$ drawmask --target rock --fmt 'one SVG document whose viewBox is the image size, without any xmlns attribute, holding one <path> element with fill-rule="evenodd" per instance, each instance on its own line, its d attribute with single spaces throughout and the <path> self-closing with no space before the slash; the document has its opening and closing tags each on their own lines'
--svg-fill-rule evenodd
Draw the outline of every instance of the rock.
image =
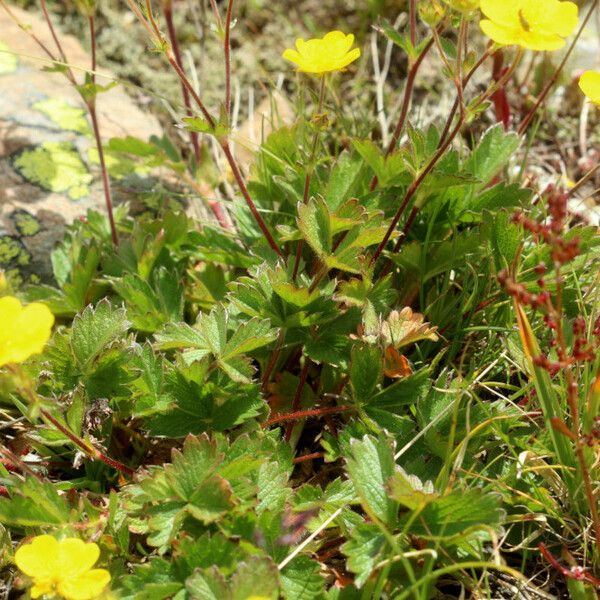
<svg viewBox="0 0 600 600">
<path fill-rule="evenodd" d="M 104 199 L 98 166 L 97 152 L 86 109 L 77 92 L 62 74 L 44 69 L 52 66 L 34 40 L 15 23 L 5 11 L 0 9 L 0 156 L 0 269 L 17 282 L 51 278 L 50 251 L 63 236 L 65 226 L 92 208 L 104 210 Z M 156 118 L 139 108 L 121 86 L 115 86 L 97 97 L 98 117 L 103 138 L 133 136 L 146 140 L 152 135 L 162 135 Z M 83 80 L 83 70 L 90 67 L 90 59 L 78 40 L 72 36 L 60 34 L 61 42 L 74 73 Z M 13 12 L 19 21 L 29 25 L 32 31 L 50 48 L 55 50 L 44 19 L 12 7 Z M 113 194 L 117 203 L 125 197 L 131 183 L 117 177 L 113 172 Z M 109 72 L 99 70 L 98 84 L 105 85 L 113 80 Z"/>
</svg>

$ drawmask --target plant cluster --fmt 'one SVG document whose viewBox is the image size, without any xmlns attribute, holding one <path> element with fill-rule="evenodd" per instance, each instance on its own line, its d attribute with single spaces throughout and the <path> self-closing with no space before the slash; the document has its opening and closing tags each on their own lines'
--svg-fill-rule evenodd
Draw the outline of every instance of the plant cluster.
<svg viewBox="0 0 600 600">
<path fill-rule="evenodd" d="M 518 597 L 567 591 L 576 600 L 594 598 L 600 582 L 600 520 L 598 514 L 600 374 L 597 230 L 571 216 L 567 200 L 579 188 L 534 190 L 523 183 L 532 129 L 564 66 L 564 59 L 533 101 L 517 103 L 513 79 L 525 52 L 552 51 L 569 44 L 567 58 L 598 3 L 592 2 L 580 22 L 576 4 L 557 0 L 410 0 L 406 32 L 380 18 L 376 30 L 397 53 L 408 57 L 408 71 L 392 136 L 382 145 L 376 114 L 367 124 L 354 122 L 338 93 L 340 80 L 362 57 L 353 35 L 334 30 L 321 38 L 299 39 L 282 56 L 295 65 L 307 89 L 294 124 L 276 127 L 262 142 L 248 174 L 238 163 L 232 138 L 231 45 L 234 2 L 210 5 L 224 57 L 224 100 L 218 108 L 206 106 L 182 63 L 170 2 L 161 3 L 163 23 L 150 5 L 127 0 L 129 9 L 181 82 L 180 123 L 190 144 L 179 146 L 168 139 L 112 139 L 102 144 L 94 107 L 101 90 L 91 73 L 80 88 L 98 143 L 107 210 L 76 221 L 52 256 L 55 282 L 17 290 L 0 278 L 0 398 L 4 435 L 0 450 L 0 565 L 11 587 L 34 597 L 225 600 L 480 597 Z M 125 206 L 111 206 L 110 170 L 136 167 L 176 180 L 193 201 L 203 201 L 215 217 L 200 223 L 187 216 L 177 194 L 161 186 L 145 212 L 132 217 Z M 414 88 L 424 61 L 434 54 L 456 98 L 446 119 L 421 127 L 411 111 Z M 77 86 L 44 2 L 40 2 L 58 49 L 43 48 L 58 70 Z M 578 84 L 592 102 L 598 102 L 600 73 L 588 72 Z M 468 85 L 492 61 L 495 69 L 486 88 Z M 95 5 L 85 2 L 93 47 Z M 476 21 L 490 42 L 478 53 Z"/>
</svg>

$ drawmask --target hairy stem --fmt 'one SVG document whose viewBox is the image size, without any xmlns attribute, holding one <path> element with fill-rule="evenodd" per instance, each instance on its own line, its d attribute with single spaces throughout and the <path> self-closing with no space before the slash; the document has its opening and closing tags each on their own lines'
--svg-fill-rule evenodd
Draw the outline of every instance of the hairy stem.
<svg viewBox="0 0 600 600">
<path fill-rule="evenodd" d="M 179 67 L 184 70 L 181 54 L 173 18 L 172 3 L 168 0 L 162 5 L 170 42 L 174 57 Z M 199 142 L 199 137 L 197 132 L 189 131 L 190 139 L 193 149 L 196 167 L 200 166 L 201 160 L 201 154 Z M 182 96 L 187 115 L 193 118 L 193 114 L 189 91 L 183 83 L 180 83 L 182 92 Z"/>
<path fill-rule="evenodd" d="M 98 121 L 96 107 L 95 92 L 93 92 L 92 98 L 86 101 L 87 106 L 91 121 L 99 159 L 106 208 L 110 225 L 112 242 L 117 247 L 119 243 L 119 240 L 116 225 L 114 218 L 112 196 L 108 172 L 107 170 L 101 136 Z M 88 19 L 90 34 L 92 52 L 91 53 L 91 80 L 93 86 L 95 84 L 96 56 L 96 41 L 94 17 L 90 15 Z"/>
<path fill-rule="evenodd" d="M 292 405 L 292 413 L 297 413 L 301 403 L 302 395 L 308 374 L 310 363 L 309 357 L 305 357 L 305 362 L 300 375 L 300 379 L 296 389 Z M 287 443 L 290 440 L 294 425 L 291 423 L 287 426 L 284 438 Z"/>
<path fill-rule="evenodd" d="M 314 164 L 319 138 L 319 131 L 318 124 L 315 124 L 316 128 L 314 134 L 313 141 L 306 171 L 303 194 L 303 204 L 307 204 L 309 197 L 311 180 L 314 169 Z M 313 119 L 317 117 L 322 112 L 324 103 L 326 84 L 326 75 L 322 75 L 321 78 L 318 104 L 313 114 Z M 296 279 L 301 258 L 304 245 L 304 239 L 298 241 L 292 276 L 294 282 Z"/>
<path fill-rule="evenodd" d="M 234 0 L 228 0 L 224 32 L 224 47 L 225 69 L 225 108 L 228 119 L 231 115 L 231 42 L 230 38 L 231 30 L 231 25 Z"/>
<path fill-rule="evenodd" d="M 118 461 L 107 456 L 103 453 L 83 440 L 66 427 L 45 409 L 41 409 L 41 415 L 62 433 L 67 437 L 87 455 L 92 459 L 99 460 L 107 465 L 116 469 L 125 475 L 132 476 L 136 471 Z"/>
</svg>

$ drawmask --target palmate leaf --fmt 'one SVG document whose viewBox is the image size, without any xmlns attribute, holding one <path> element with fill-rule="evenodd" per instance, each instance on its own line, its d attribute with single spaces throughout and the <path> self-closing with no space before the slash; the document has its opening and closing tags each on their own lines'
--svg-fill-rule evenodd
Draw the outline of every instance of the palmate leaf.
<svg viewBox="0 0 600 600">
<path fill-rule="evenodd" d="M 309 292 L 310 282 L 301 277 L 294 282 L 289 271 L 281 267 L 272 268 L 267 263 L 250 271 L 250 276 L 241 278 L 229 285 L 231 291 L 228 296 L 228 300 L 245 315 L 256 318 L 269 319 L 273 326 L 287 329 L 306 328 L 333 319 L 338 313 L 335 304 L 330 297 L 335 286 L 335 280 L 318 289 Z"/>
<path fill-rule="evenodd" d="M 292 469 L 291 450 L 278 443 L 277 434 L 261 434 L 255 432 L 252 437 L 245 435 L 240 436 L 231 444 L 222 436 L 209 437 L 205 434 L 198 437 L 190 436 L 185 440 L 182 450 L 172 450 L 172 462 L 161 466 L 152 466 L 138 475 L 136 482 L 125 487 L 121 493 L 124 507 L 127 511 L 130 532 L 146 535 L 149 544 L 166 550 L 181 530 L 192 527 L 196 535 L 206 532 L 211 523 L 231 518 L 236 511 L 244 519 L 244 510 L 256 514 L 257 506 L 266 509 L 261 513 L 280 522 L 280 514 L 271 510 L 283 506 L 291 492 L 288 482 Z M 200 559 L 194 566 L 202 566 Z"/>
<path fill-rule="evenodd" d="M 383 238 L 387 229 L 383 222 L 383 214 L 378 212 L 370 214 L 360 205 L 358 199 L 350 199 L 333 211 L 329 209 L 324 199 L 312 197 L 308 203 L 299 203 L 297 223 L 300 233 L 319 259 L 323 263 L 330 269 L 339 269 L 347 272 L 356 273 L 361 273 L 362 256 L 366 248 L 380 242 Z M 343 233 L 343 237 L 334 244 L 334 237 Z"/>
<path fill-rule="evenodd" d="M 79 315 L 74 319 L 71 340 L 71 346 L 73 353 L 80 368 L 85 369 L 99 354 L 104 348 L 118 338 L 124 335 L 130 324 L 127 320 L 125 310 L 113 308 L 107 300 L 103 300 L 94 308 L 90 305 Z"/>
<path fill-rule="evenodd" d="M 238 326 L 234 333 L 229 338 L 228 327 L 228 313 L 222 305 L 218 305 L 208 314 L 200 314 L 196 326 L 192 327 L 182 322 L 167 325 L 156 337 L 160 349 L 184 349 L 182 356 L 185 362 L 189 364 L 210 356 L 218 367 L 222 370 L 234 381 L 241 383 L 250 383 L 254 370 L 245 354 L 270 343 L 275 340 L 277 333 L 267 320 L 252 319 Z"/>
<path fill-rule="evenodd" d="M 146 407 L 146 413 L 153 412 L 145 422 L 150 434 L 174 438 L 184 437 L 190 434 L 198 434 L 207 431 L 225 431 L 243 423 L 259 415 L 265 408 L 265 402 L 261 395 L 259 386 L 252 384 L 233 384 L 229 382 L 224 385 L 217 382 L 208 382 L 204 385 L 188 380 L 179 371 L 168 375 L 163 388 L 155 398 L 157 403 L 153 409 Z M 152 402 L 152 397 L 146 397 L 144 402 Z"/>
</svg>

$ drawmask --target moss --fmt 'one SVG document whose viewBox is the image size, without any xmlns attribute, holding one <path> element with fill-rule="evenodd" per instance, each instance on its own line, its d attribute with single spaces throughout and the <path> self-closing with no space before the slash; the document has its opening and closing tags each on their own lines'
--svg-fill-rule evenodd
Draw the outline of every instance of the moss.
<svg viewBox="0 0 600 600">
<path fill-rule="evenodd" d="M 66 193 L 73 201 L 89 195 L 89 187 L 92 177 L 71 143 L 65 142 L 47 142 L 35 148 L 23 151 L 14 161 L 14 166 L 25 179 L 49 191 L 60 193 Z"/>
</svg>

